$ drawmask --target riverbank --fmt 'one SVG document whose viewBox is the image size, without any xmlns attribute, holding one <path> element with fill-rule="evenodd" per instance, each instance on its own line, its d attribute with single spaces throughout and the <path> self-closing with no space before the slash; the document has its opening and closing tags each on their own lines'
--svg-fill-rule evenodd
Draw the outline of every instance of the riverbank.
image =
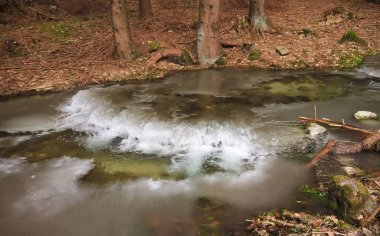
<svg viewBox="0 0 380 236">
<path fill-rule="evenodd" d="M 0 61 L 0 97 L 28 93 L 37 93 L 61 91 L 92 84 L 130 80 L 160 78 L 166 75 L 169 71 L 202 69 L 197 65 L 184 65 L 174 60 L 163 60 L 152 66 L 147 65 L 154 52 L 142 55 L 132 62 L 112 59 L 112 31 L 110 15 L 108 11 L 92 16 L 73 16 L 61 11 L 54 11 L 43 5 L 24 6 L 25 15 L 4 13 L 2 19 L 0 41 L 2 45 Z M 237 19 L 246 14 L 247 8 L 240 6 L 224 7 L 221 22 L 222 42 L 233 42 L 241 45 L 234 47 L 224 47 L 217 67 L 253 67 L 275 69 L 318 69 L 349 68 L 359 66 L 363 57 L 380 51 L 379 33 L 380 21 L 380 5 L 361 1 L 325 1 L 309 2 L 295 0 L 293 1 L 268 1 L 268 15 L 276 27 L 276 32 L 259 39 L 252 40 L 246 29 L 248 23 L 243 23 L 241 29 L 236 26 Z M 132 30 L 134 41 L 143 48 L 153 43 L 155 48 L 176 48 L 186 50 L 194 57 L 197 12 L 196 8 L 180 6 L 176 8 L 167 9 L 155 6 L 155 17 L 143 21 L 139 20 L 132 11 Z M 283 47 L 289 51 L 289 55 L 281 56 L 275 49 L 279 47 Z M 342 36 L 349 32 L 348 40 L 342 40 Z"/>
</svg>

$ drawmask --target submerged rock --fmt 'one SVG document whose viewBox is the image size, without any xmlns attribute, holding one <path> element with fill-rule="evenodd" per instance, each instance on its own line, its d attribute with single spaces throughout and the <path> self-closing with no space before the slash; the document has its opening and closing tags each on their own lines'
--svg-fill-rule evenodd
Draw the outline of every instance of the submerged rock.
<svg viewBox="0 0 380 236">
<path fill-rule="evenodd" d="M 345 166 L 341 168 L 343 169 L 343 171 L 349 176 L 359 176 L 364 174 L 364 171 L 356 167 L 349 166 Z"/>
<path fill-rule="evenodd" d="M 371 197 L 368 188 L 364 186 L 361 182 L 350 177 L 344 176 L 334 176 L 331 182 L 328 190 L 328 194 L 329 204 L 332 209 L 333 210 L 349 222 L 353 224 L 357 224 L 363 219 L 369 215 L 373 212 L 376 206 L 374 201 Z"/>
<path fill-rule="evenodd" d="M 361 120 L 374 119 L 378 119 L 378 115 L 375 113 L 368 111 L 359 111 L 354 114 L 354 118 L 357 120 Z"/>
<path fill-rule="evenodd" d="M 306 154 L 311 153 L 315 151 L 317 147 L 317 144 L 315 140 L 308 137 L 306 137 L 301 141 L 297 142 L 292 145 L 292 150 L 298 153 L 302 153 Z"/>
</svg>

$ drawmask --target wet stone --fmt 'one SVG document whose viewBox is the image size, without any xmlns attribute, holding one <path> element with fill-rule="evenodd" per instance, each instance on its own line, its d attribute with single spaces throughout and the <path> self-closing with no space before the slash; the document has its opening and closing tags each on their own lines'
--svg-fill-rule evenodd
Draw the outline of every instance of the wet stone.
<svg viewBox="0 0 380 236">
<path fill-rule="evenodd" d="M 354 114 L 354 118 L 357 120 L 363 120 L 374 119 L 378 119 L 378 115 L 376 113 L 368 111 L 359 111 Z"/>
<path fill-rule="evenodd" d="M 334 176 L 331 181 L 330 185 L 328 189 L 328 194 L 329 204 L 332 210 L 333 210 L 342 217 L 349 222 L 353 224 L 357 224 L 370 215 L 375 209 L 376 205 L 369 192 L 368 188 L 364 186 L 361 182 L 350 177 L 344 176 Z"/>
<path fill-rule="evenodd" d="M 315 139 L 318 138 L 327 133 L 327 129 L 322 126 L 319 125 L 315 123 L 311 123 L 308 128 L 308 130 L 307 128 L 309 135 L 310 133 L 311 138 Z"/>
<path fill-rule="evenodd" d="M 364 171 L 356 167 L 346 166 L 341 168 L 344 170 L 343 171 L 349 176 L 359 176 L 364 174 Z"/>
</svg>

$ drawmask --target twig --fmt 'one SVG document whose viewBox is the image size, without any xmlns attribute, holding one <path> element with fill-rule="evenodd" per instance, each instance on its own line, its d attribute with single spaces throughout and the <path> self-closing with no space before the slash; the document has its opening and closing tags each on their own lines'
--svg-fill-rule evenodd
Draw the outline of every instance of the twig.
<svg viewBox="0 0 380 236">
<path fill-rule="evenodd" d="M 283 221 L 282 220 L 272 219 L 273 222 L 284 226 L 293 227 L 297 228 L 306 229 L 306 226 L 301 224 L 294 224 Z"/>
<path fill-rule="evenodd" d="M 339 235 L 346 236 L 346 234 L 344 234 L 334 231 L 315 231 L 311 233 L 314 234 L 323 234 L 334 233 L 335 235 Z"/>
<path fill-rule="evenodd" d="M 367 224 L 371 222 L 376 216 L 380 211 L 380 206 L 378 206 L 378 208 L 365 220 L 364 224 Z"/>
</svg>

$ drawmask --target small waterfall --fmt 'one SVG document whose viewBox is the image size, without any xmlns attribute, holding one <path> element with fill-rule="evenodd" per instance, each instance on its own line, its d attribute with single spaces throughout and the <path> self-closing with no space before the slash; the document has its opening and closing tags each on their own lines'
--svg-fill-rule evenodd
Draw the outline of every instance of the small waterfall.
<svg viewBox="0 0 380 236">
<path fill-rule="evenodd" d="M 87 133 L 86 145 L 90 148 L 108 148 L 112 146 L 117 152 L 135 152 L 160 156 L 167 156 L 172 157 L 172 166 L 173 170 L 185 171 L 190 175 L 198 173 L 206 161 L 224 170 L 229 171 L 239 172 L 243 164 L 252 163 L 259 158 L 268 154 L 263 143 L 259 143 L 254 131 L 245 126 L 229 122 L 204 121 L 193 123 L 181 121 L 160 120 L 147 112 L 135 107 L 114 105 L 109 97 L 101 96 L 103 89 L 95 88 L 90 90 L 80 91 L 65 104 L 60 107 L 61 115 L 56 125 L 61 129 L 71 129 Z"/>
</svg>

